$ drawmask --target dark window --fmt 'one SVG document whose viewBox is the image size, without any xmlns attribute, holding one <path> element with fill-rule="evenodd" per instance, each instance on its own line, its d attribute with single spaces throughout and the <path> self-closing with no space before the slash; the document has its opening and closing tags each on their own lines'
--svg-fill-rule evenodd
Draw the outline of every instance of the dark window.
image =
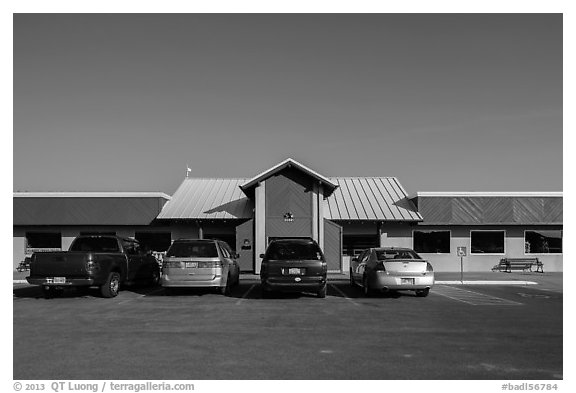
<svg viewBox="0 0 576 393">
<path fill-rule="evenodd" d="M 61 232 L 26 232 L 26 246 L 27 250 L 55 250 L 61 249 Z"/>
<path fill-rule="evenodd" d="M 235 234 L 214 234 L 204 233 L 203 238 L 205 239 L 209 239 L 220 240 L 225 242 L 229 245 L 232 250 L 236 250 L 236 238 Z"/>
<path fill-rule="evenodd" d="M 141 246 L 147 250 L 157 252 L 162 252 L 167 251 L 171 244 L 171 232 L 135 232 L 135 238 L 141 245 Z"/>
<path fill-rule="evenodd" d="M 117 239 L 112 237 L 77 237 L 74 241 L 70 247 L 70 251 L 77 251 L 100 252 L 120 252 Z"/>
<path fill-rule="evenodd" d="M 191 241 L 175 241 L 170 247 L 167 252 L 167 257 L 218 257 L 218 254 L 215 242 Z"/>
<path fill-rule="evenodd" d="M 319 247 L 316 243 L 309 241 L 278 241 L 270 243 L 266 252 L 266 259 L 271 260 L 322 260 L 322 254 Z"/>
<path fill-rule="evenodd" d="M 343 255 L 353 256 L 357 256 L 364 250 L 368 248 L 373 248 L 381 246 L 380 245 L 379 235 L 343 235 L 342 242 L 343 240 Z"/>
<path fill-rule="evenodd" d="M 562 253 L 562 231 L 558 230 L 545 230 L 541 231 L 525 231 L 525 254 L 535 254 Z"/>
<path fill-rule="evenodd" d="M 414 231 L 413 238 L 414 249 L 416 252 L 427 253 L 450 253 L 450 231 Z"/>
<path fill-rule="evenodd" d="M 81 231 L 80 234 L 80 236 L 115 236 L 116 234 L 116 232 L 112 231 Z"/>
<path fill-rule="evenodd" d="M 471 231 L 471 254 L 480 254 L 484 253 L 489 254 L 504 254 L 505 250 L 505 231 Z"/>
<path fill-rule="evenodd" d="M 399 259 L 422 259 L 419 255 L 414 252 L 410 250 L 380 250 L 376 252 L 377 260 L 382 261 L 382 260 Z"/>
</svg>

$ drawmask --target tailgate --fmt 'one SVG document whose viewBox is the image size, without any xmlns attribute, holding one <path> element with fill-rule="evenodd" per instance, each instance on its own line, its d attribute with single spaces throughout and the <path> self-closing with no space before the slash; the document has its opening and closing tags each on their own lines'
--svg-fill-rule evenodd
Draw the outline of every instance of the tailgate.
<svg viewBox="0 0 576 393">
<path fill-rule="evenodd" d="M 394 273 L 422 273 L 426 272 L 427 266 L 427 260 L 403 259 L 395 259 L 393 260 L 388 260 L 384 261 L 384 266 L 386 271 Z"/>
<path fill-rule="evenodd" d="M 87 275 L 86 264 L 87 258 L 89 254 L 84 252 L 44 252 L 39 253 L 35 253 L 30 268 L 30 276 L 51 277 L 64 277 L 85 276 Z"/>
<path fill-rule="evenodd" d="M 322 260 L 300 260 L 296 261 L 292 260 L 288 261 L 280 260 L 270 260 L 268 263 L 268 273 L 274 275 L 297 275 L 316 276 L 323 275 L 325 271 Z"/>
</svg>

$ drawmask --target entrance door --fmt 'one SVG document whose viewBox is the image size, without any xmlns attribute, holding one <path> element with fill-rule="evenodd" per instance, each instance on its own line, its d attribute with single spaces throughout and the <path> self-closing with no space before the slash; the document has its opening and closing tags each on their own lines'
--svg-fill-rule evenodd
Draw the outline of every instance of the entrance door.
<svg viewBox="0 0 576 393">
<path fill-rule="evenodd" d="M 236 252 L 240 255 L 238 260 L 240 267 L 240 271 L 245 272 L 255 272 L 254 261 L 254 243 L 253 239 L 254 225 L 254 220 L 250 219 L 236 227 Z"/>
<path fill-rule="evenodd" d="M 324 219 L 324 250 L 323 250 L 327 263 L 329 272 L 342 272 L 342 227 L 331 221 Z"/>
</svg>

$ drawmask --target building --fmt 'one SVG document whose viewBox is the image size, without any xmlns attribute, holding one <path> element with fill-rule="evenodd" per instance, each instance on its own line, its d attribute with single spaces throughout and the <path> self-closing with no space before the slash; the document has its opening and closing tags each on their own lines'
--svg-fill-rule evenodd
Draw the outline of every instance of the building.
<svg viewBox="0 0 576 393">
<path fill-rule="evenodd" d="M 351 258 L 364 248 L 383 246 L 411 247 L 429 260 L 437 271 L 460 271 L 460 261 L 456 248 L 466 246 L 467 254 L 464 264 L 465 271 L 488 271 L 503 257 L 535 256 L 544 262 L 546 271 L 562 271 L 562 193 L 420 193 L 410 198 L 395 177 L 326 177 L 292 159 L 287 159 L 251 178 L 231 179 L 186 178 L 171 197 L 162 193 L 14 193 L 14 268 L 34 251 L 66 249 L 76 235 L 99 233 L 134 237 L 156 252 L 165 251 L 172 240 L 179 238 L 217 238 L 227 241 L 240 255 L 240 264 L 243 271 L 260 273 L 260 256 L 270 239 L 286 237 L 309 237 L 318 241 L 325 252 L 330 272 L 347 272 Z"/>
</svg>

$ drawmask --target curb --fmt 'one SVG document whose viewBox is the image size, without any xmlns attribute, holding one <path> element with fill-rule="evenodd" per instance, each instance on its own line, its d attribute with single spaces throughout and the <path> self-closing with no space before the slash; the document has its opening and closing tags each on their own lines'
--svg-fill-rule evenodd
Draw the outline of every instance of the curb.
<svg viewBox="0 0 576 393">
<path fill-rule="evenodd" d="M 435 281 L 435 284 L 446 285 L 538 285 L 538 282 L 526 281 L 461 281 Z"/>
</svg>

